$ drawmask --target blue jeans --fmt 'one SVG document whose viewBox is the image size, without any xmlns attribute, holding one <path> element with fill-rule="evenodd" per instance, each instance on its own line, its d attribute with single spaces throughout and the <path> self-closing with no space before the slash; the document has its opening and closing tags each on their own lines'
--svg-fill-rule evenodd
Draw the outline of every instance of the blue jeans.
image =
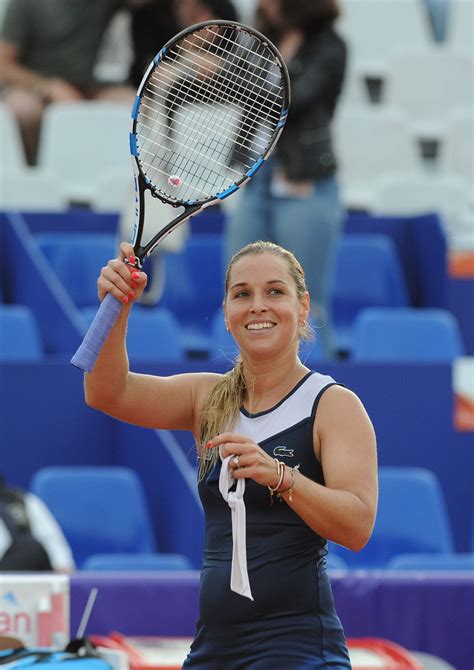
<svg viewBox="0 0 474 670">
<path fill-rule="evenodd" d="M 228 220 L 226 245 L 227 261 L 237 251 L 248 243 L 261 239 L 272 241 L 293 252 L 303 267 L 312 303 L 312 320 L 328 357 L 333 353 L 329 307 L 333 276 L 336 246 L 341 233 L 344 217 L 337 180 L 333 177 L 315 183 L 311 194 L 306 197 L 282 197 L 273 195 L 271 191 L 271 180 L 275 162 L 271 160 L 242 191 L 236 206 Z"/>
</svg>

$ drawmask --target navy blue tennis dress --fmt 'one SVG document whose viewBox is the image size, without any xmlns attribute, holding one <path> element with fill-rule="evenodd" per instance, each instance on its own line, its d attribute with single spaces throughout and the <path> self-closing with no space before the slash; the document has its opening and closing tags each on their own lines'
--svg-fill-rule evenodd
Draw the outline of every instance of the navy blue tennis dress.
<svg viewBox="0 0 474 670">
<path fill-rule="evenodd" d="M 312 531 L 307 525 L 287 504 L 276 499 L 272 506 L 268 489 L 247 478 L 244 498 L 246 509 L 247 566 L 254 601 L 230 591 L 232 547 L 231 510 L 219 492 L 218 483 L 221 465 L 220 460 L 199 485 L 199 492 L 205 510 L 206 532 L 200 594 L 200 611 L 195 638 L 183 667 L 187 670 L 312 670 L 324 668 L 351 669 L 341 623 L 336 614 L 325 562 L 326 540 Z M 271 409 L 250 416 L 245 409 L 241 410 L 235 432 L 251 437 L 270 455 L 292 467 L 298 465 L 302 474 L 316 482 L 324 484 L 322 469 L 313 451 L 313 426 L 319 399 L 326 389 L 336 382 L 330 377 L 310 371 L 287 396 Z"/>
</svg>

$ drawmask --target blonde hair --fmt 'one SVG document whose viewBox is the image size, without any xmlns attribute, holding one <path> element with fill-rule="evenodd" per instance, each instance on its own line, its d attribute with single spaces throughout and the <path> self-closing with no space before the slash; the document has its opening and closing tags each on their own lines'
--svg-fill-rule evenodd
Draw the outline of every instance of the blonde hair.
<svg viewBox="0 0 474 670">
<path fill-rule="evenodd" d="M 240 409 L 245 399 L 247 389 L 243 369 L 242 358 L 238 355 L 236 361 L 236 365 L 220 379 L 210 392 L 203 408 L 201 417 L 198 453 L 200 458 L 199 471 L 199 478 L 202 479 L 218 458 L 218 451 L 213 449 L 211 459 L 206 451 L 206 443 L 220 433 L 228 430 L 232 430 L 236 423 Z M 232 268 L 239 260 L 247 256 L 254 256 L 268 253 L 281 258 L 286 262 L 289 273 L 294 282 L 298 300 L 302 301 L 307 292 L 305 277 L 302 266 L 291 252 L 272 242 L 258 240 L 244 247 L 233 256 L 228 266 L 225 279 L 224 303 L 227 296 Z M 309 340 L 313 338 L 313 331 L 310 325 L 306 322 L 300 325 L 299 334 L 299 340 Z"/>
</svg>

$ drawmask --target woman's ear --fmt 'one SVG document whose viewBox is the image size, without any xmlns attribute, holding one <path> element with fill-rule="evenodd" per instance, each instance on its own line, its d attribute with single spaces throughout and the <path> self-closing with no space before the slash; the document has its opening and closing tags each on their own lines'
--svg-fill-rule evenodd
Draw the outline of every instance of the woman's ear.
<svg viewBox="0 0 474 670">
<path fill-rule="evenodd" d="M 304 324 L 307 322 L 310 311 L 310 297 L 308 292 L 306 291 L 303 297 L 300 302 L 300 313 L 299 318 L 300 324 Z"/>
</svg>

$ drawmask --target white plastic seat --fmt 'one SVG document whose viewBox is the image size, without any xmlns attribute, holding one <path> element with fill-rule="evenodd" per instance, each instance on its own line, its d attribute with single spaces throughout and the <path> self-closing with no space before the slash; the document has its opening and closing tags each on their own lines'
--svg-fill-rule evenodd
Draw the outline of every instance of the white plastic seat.
<svg viewBox="0 0 474 670">
<path fill-rule="evenodd" d="M 370 75 L 384 75 L 390 58 L 396 48 L 402 49 L 429 44 L 431 39 L 428 19 L 421 0 L 343 0 L 341 4 L 342 14 L 337 26 L 349 43 L 351 56 L 354 62 L 356 69 Z"/>
<path fill-rule="evenodd" d="M 419 136 L 437 139 L 442 133 L 444 119 L 458 107 L 472 107 L 474 84 L 474 58 L 466 51 L 438 47 L 429 49 L 421 49 L 401 50 L 392 62 L 386 84 L 385 99 L 386 104 L 400 108 L 409 116 Z"/>
<path fill-rule="evenodd" d="M 13 170 L 3 171 L 0 181 L 0 210 L 35 211 L 45 211 L 49 212 L 64 211 L 68 209 L 68 200 L 65 196 L 62 189 L 55 176 L 36 168 L 23 167 Z"/>
<path fill-rule="evenodd" d="M 124 172 L 131 170 L 129 152 L 130 106 L 125 103 L 98 101 L 82 102 L 52 104 L 46 109 L 41 130 L 38 160 L 38 165 L 44 169 L 55 174 L 63 186 L 65 194 L 71 202 L 90 202 L 98 179 L 105 170 L 123 168 Z"/>
<path fill-rule="evenodd" d="M 376 106 L 372 107 L 345 107 L 337 116 L 333 126 L 334 136 L 344 200 L 346 205 L 354 207 L 370 207 L 373 183 L 381 175 L 389 171 L 402 172 L 416 172 L 421 169 L 421 159 L 418 155 L 417 146 L 407 119 L 397 111 Z"/>
<path fill-rule="evenodd" d="M 373 214 L 386 215 L 411 216 L 431 212 L 436 212 L 440 214 L 448 241 L 448 245 L 452 248 L 457 245 L 457 238 L 464 235 L 465 221 L 465 215 L 469 208 L 470 198 L 470 190 L 465 182 L 458 178 L 439 175 L 421 175 L 399 174 L 380 178 L 375 184 L 372 205 Z"/>
<path fill-rule="evenodd" d="M 450 6 L 447 35 L 448 43 L 454 49 L 472 49 L 474 42 L 474 4 L 473 0 L 455 0 Z"/>
<path fill-rule="evenodd" d="M 462 178 L 474 188 L 474 112 L 472 108 L 467 108 L 453 113 L 446 124 L 445 131 L 440 148 L 439 165 L 440 172 L 444 174 L 457 176 Z"/>
<path fill-rule="evenodd" d="M 132 163 L 130 161 L 128 165 L 128 169 L 107 169 L 99 176 L 95 184 L 93 193 L 91 195 L 90 204 L 93 210 L 99 212 L 121 212 L 127 207 L 134 205 L 134 199 Z"/>
<path fill-rule="evenodd" d="M 0 102 L 0 154 L 3 166 L 2 177 L 3 178 L 7 165 L 9 170 L 22 168 L 26 166 L 26 161 L 24 149 L 19 128 L 14 115 L 6 104 Z"/>
</svg>

